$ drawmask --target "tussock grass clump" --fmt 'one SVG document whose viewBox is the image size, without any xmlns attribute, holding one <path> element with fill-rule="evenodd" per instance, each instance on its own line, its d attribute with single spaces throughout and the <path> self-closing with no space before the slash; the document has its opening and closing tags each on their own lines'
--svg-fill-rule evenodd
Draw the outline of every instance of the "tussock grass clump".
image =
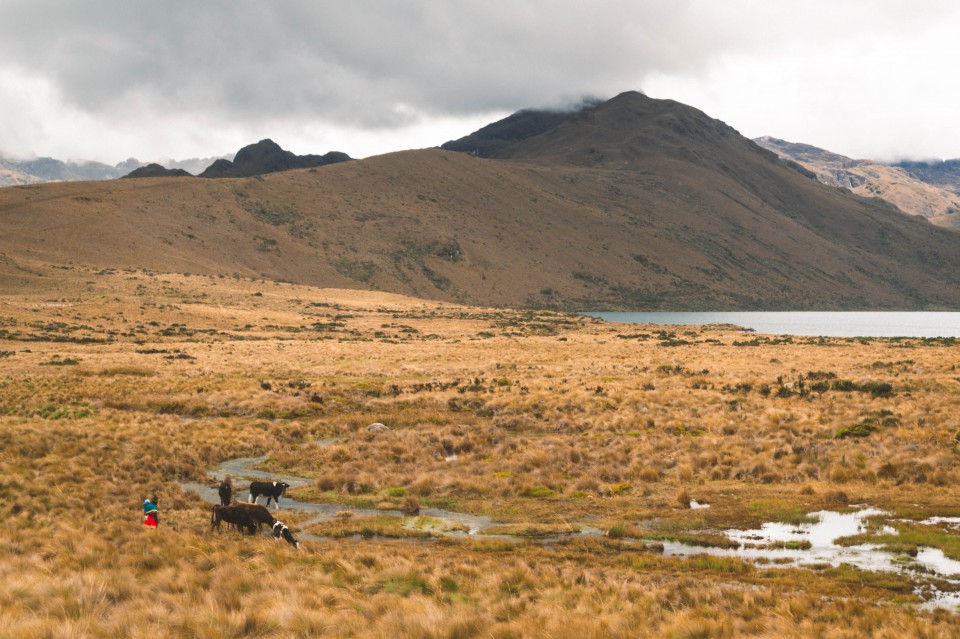
<svg viewBox="0 0 960 639">
<path fill-rule="evenodd" d="M 431 531 L 406 526 L 402 520 L 397 518 L 383 515 L 369 517 L 358 516 L 336 519 L 318 524 L 309 527 L 310 532 L 317 535 L 336 538 L 352 537 L 357 536 L 363 538 L 377 537 L 407 539 L 412 538 L 426 538 L 432 535 Z"/>
<path fill-rule="evenodd" d="M 524 537 L 541 537 L 563 535 L 571 535 L 580 532 L 580 526 L 575 524 L 528 524 L 516 524 L 492 526 L 482 530 L 480 534 L 487 535 L 504 535 Z"/>
</svg>

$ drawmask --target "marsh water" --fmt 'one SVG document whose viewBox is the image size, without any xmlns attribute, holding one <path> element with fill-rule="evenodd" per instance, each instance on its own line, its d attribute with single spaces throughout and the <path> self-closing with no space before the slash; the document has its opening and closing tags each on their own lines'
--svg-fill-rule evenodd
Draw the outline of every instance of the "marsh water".
<svg viewBox="0 0 960 639">
<path fill-rule="evenodd" d="M 908 573 L 938 578 L 944 586 L 940 588 L 928 583 L 917 587 L 917 593 L 925 599 L 925 607 L 957 608 L 960 604 L 960 562 L 949 558 L 938 548 L 920 547 L 915 557 L 883 551 L 876 545 L 841 546 L 835 542 L 840 538 L 866 532 L 869 518 L 888 516 L 884 511 L 864 506 L 853 512 L 822 511 L 809 514 L 809 523 L 791 524 L 769 522 L 754 530 L 725 530 L 724 535 L 740 545 L 735 548 L 704 547 L 672 541 L 662 542 L 664 555 L 682 557 L 706 554 L 714 556 L 738 558 L 761 565 L 814 568 L 847 565 L 866 571 Z M 312 524 L 330 520 L 346 510 L 357 516 L 383 515 L 405 517 L 401 511 L 358 508 L 340 505 L 304 502 L 283 496 L 281 510 L 293 509 L 312 515 L 298 524 L 300 538 L 320 542 L 326 539 L 302 530 Z M 529 539 L 508 535 L 487 535 L 483 532 L 497 524 L 491 518 L 434 508 L 422 508 L 419 516 L 433 518 L 466 530 L 435 533 L 455 537 L 481 536 L 485 538 L 521 542 Z M 210 472 L 217 483 L 230 474 L 234 479 L 284 481 L 292 488 L 309 485 L 311 480 L 255 469 L 268 458 L 264 456 L 239 458 L 227 461 Z M 549 544 L 560 539 L 600 537 L 604 534 L 600 529 L 587 525 L 573 525 L 569 534 L 537 538 L 541 543 Z M 181 482 L 182 488 L 195 492 L 210 503 L 220 503 L 215 486 L 196 482 Z M 934 517 L 918 523 L 943 526 L 960 532 L 960 518 Z M 883 525 L 881 532 L 895 535 L 895 529 Z M 705 508 L 710 505 L 691 503 L 691 507 Z M 406 516 L 410 523 L 417 518 Z"/>
<path fill-rule="evenodd" d="M 730 540 L 740 544 L 739 548 L 701 548 L 675 542 L 664 542 L 664 555 L 685 557 L 700 554 L 738 558 L 761 564 L 812 568 L 847 565 L 866 571 L 926 574 L 938 577 L 953 587 L 960 589 L 960 562 L 947 557 L 938 548 L 920 547 L 915 557 L 883 551 L 880 546 L 867 544 L 847 546 L 836 544 L 838 539 L 866 532 L 868 518 L 889 514 L 874 508 L 864 507 L 857 511 L 846 513 L 827 511 L 810 513 L 811 523 L 795 524 L 769 522 L 754 530 L 728 530 L 724 533 Z M 928 600 L 925 606 L 954 608 L 960 604 L 960 593 L 943 590 L 927 585 L 918 588 L 918 592 Z M 960 518 L 931 518 L 918 523 L 929 525 L 960 525 Z M 896 529 L 884 525 L 880 531 L 885 534 L 896 534 Z"/>
<path fill-rule="evenodd" d="M 888 337 L 939 338 L 960 337 L 960 313 L 956 312 L 889 312 L 637 312 L 587 312 L 583 314 L 612 322 L 646 324 L 670 326 L 724 324 L 730 324 L 765 334 L 807 336 L 842 337 Z"/>
</svg>

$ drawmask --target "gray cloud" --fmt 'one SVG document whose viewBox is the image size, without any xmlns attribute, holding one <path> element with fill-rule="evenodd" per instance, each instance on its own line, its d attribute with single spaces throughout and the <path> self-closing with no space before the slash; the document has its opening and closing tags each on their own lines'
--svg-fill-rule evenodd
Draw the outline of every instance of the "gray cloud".
<svg viewBox="0 0 960 639">
<path fill-rule="evenodd" d="M 449 2 L 441 0 L 339 1 L 170 0 L 166 2 L 27 0 L 4 0 L 0 8 L 0 70 L 46 82 L 57 95 L 45 116 L 56 117 L 54 106 L 93 126 L 98 122 L 159 127 L 196 121 L 249 132 L 274 126 L 295 132 L 317 124 L 381 132 L 441 117 L 461 117 L 569 102 L 585 95 L 610 96 L 626 89 L 644 89 L 649 78 L 676 77 L 695 83 L 715 70 L 718 61 L 735 54 L 763 60 L 785 50 L 802 50 L 816 64 L 818 45 L 867 37 L 894 42 L 957 14 L 952 1 L 929 0 L 921 10 L 896 0 L 804 1 L 768 2 L 761 0 L 610 0 L 591 4 L 577 0 L 513 0 L 509 2 Z"/>
<path fill-rule="evenodd" d="M 0 35 L 0 56 L 53 80 L 69 103 L 90 113 L 112 108 L 130 98 L 146 98 L 163 108 L 211 110 L 240 118 L 294 117 L 320 113 L 333 120 L 374 127 L 398 125 L 412 114 L 465 114 L 557 101 L 565 96 L 632 89 L 648 70 L 698 65 L 708 56 L 707 43 L 689 33 L 690 49 L 677 57 L 677 44 L 663 41 L 700 28 L 685 7 L 690 3 L 634 2 L 610 2 L 600 6 L 579 2 L 485 2 L 479 3 L 417 2 L 390 3 L 366 1 L 334 2 L 67 2 L 56 0 L 5 0 Z"/>
</svg>

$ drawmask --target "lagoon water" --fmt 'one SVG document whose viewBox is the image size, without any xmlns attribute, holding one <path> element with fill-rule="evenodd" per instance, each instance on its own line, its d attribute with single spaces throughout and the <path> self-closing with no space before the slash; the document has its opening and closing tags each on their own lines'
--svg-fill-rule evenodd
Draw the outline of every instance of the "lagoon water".
<svg viewBox="0 0 960 639">
<path fill-rule="evenodd" d="M 686 325 L 731 324 L 765 334 L 836 337 L 912 337 L 917 338 L 960 337 L 960 312 L 892 312 L 637 312 L 589 312 L 583 314 L 612 322 L 663 325 Z"/>
</svg>

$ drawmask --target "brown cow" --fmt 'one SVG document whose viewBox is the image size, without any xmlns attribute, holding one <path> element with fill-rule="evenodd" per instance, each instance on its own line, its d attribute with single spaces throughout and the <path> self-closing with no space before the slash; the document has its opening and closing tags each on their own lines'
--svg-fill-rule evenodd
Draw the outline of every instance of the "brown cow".
<svg viewBox="0 0 960 639">
<path fill-rule="evenodd" d="M 222 520 L 237 527 L 242 533 L 245 527 L 248 533 L 253 535 L 257 532 L 258 524 L 247 510 L 233 505 L 224 506 L 220 505 L 214 505 L 212 510 L 211 523 L 211 532 L 215 527 L 218 531 Z"/>
<path fill-rule="evenodd" d="M 248 502 L 234 501 L 229 504 L 231 508 L 235 507 L 244 510 L 255 524 L 258 531 L 263 524 L 272 528 L 276 521 L 265 506 L 258 504 Z"/>
</svg>

